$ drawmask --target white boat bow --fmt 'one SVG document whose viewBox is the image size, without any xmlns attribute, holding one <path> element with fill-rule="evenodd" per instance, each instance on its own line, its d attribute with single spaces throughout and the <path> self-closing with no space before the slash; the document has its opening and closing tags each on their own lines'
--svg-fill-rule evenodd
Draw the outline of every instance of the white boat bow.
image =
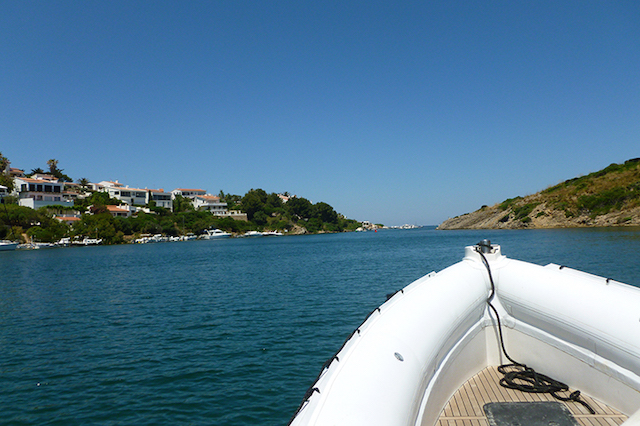
<svg viewBox="0 0 640 426">
<path fill-rule="evenodd" d="M 500 246 L 485 244 L 465 248 L 464 260 L 439 272 L 426 275 L 399 291 L 373 312 L 325 365 L 291 421 L 291 425 L 435 425 L 449 399 L 469 379 L 488 366 L 498 366 L 510 362 L 501 348 L 500 333 L 506 352 L 511 358 L 613 407 L 631 418 L 625 424 L 640 424 L 640 399 L 640 288 L 553 264 L 541 266 L 507 258 L 502 255 Z M 488 304 L 489 298 L 502 323 L 499 329 L 496 315 Z"/>
</svg>

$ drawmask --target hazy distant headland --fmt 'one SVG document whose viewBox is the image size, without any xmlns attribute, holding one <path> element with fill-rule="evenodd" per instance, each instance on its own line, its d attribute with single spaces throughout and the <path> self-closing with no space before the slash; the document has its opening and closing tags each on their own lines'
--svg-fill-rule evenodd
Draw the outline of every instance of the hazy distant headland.
<svg viewBox="0 0 640 426">
<path fill-rule="evenodd" d="M 479 210 L 448 219 L 439 225 L 438 229 L 448 230 L 453 229 L 530 229 L 581 227 L 640 226 L 640 157 L 626 161 L 622 164 L 612 164 L 602 170 L 584 176 L 573 178 L 532 195 L 511 198 L 492 206 L 482 206 Z"/>
</svg>

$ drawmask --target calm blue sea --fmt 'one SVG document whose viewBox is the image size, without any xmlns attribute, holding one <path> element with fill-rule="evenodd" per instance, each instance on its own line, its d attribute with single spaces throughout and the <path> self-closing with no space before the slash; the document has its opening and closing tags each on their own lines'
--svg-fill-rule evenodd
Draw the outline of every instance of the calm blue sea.
<svg viewBox="0 0 640 426">
<path fill-rule="evenodd" d="M 372 309 L 384 302 L 386 294 L 401 288 L 430 271 L 440 270 L 462 259 L 464 248 L 486 237 L 501 245 L 506 256 L 541 264 L 553 262 L 640 286 L 640 228 L 498 231 L 437 231 L 431 227 L 422 229 L 322 235 L 58 249 L 0 252 L 0 424 L 20 425 L 286 425 L 325 362 Z"/>
</svg>

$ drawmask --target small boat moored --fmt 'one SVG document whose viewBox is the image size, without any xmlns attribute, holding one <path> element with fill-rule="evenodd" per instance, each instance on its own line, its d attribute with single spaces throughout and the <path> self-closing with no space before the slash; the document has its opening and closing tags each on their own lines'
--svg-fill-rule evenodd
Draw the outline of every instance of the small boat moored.
<svg viewBox="0 0 640 426">
<path fill-rule="evenodd" d="M 8 251 L 15 250 L 18 246 L 21 243 L 17 242 L 8 240 L 0 240 L 0 251 Z"/>
<path fill-rule="evenodd" d="M 388 297 L 386 302 L 374 310 L 325 364 L 291 420 L 290 425 L 400 425 L 427 426 L 457 424 L 497 425 L 516 424 L 569 424 L 573 425 L 608 424 L 640 425 L 640 288 L 555 264 L 540 266 L 502 256 L 501 247 L 486 240 L 466 248 L 463 260 L 437 273 L 432 272 Z M 521 416 L 542 410 L 541 417 L 559 413 L 557 403 L 565 407 L 567 422 L 536 423 Z M 511 423 L 497 421 L 507 411 Z M 492 382 L 500 391 L 491 391 L 485 383 Z M 462 406 L 468 407 L 472 414 L 460 414 Z M 517 402 L 516 395 L 527 395 Z"/>
<path fill-rule="evenodd" d="M 244 237 L 252 237 L 250 238 L 257 237 L 262 237 L 263 235 L 263 233 L 258 231 L 247 231 L 247 232 L 241 236 Z"/>
<path fill-rule="evenodd" d="M 229 238 L 233 234 L 226 232 L 225 232 L 219 229 L 214 229 L 212 230 L 205 230 L 205 232 L 199 237 L 202 239 L 207 239 L 205 240 L 214 239 Z"/>
</svg>

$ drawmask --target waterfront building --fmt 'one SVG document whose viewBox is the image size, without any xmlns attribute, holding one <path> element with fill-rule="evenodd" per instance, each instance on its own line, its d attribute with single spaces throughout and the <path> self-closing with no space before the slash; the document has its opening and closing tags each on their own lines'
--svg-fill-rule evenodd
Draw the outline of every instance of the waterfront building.
<svg viewBox="0 0 640 426">
<path fill-rule="evenodd" d="M 45 206 L 54 205 L 72 207 L 74 203 L 63 196 L 64 183 L 60 182 L 56 179 L 43 179 L 41 175 L 40 179 L 21 177 L 14 178 L 14 193 L 18 198 L 18 205 L 37 209 Z"/>
<path fill-rule="evenodd" d="M 193 205 L 196 210 L 203 210 L 208 211 L 215 215 L 218 214 L 224 215 L 224 212 L 227 212 L 227 203 L 221 202 L 220 197 L 211 195 L 198 195 L 193 198 Z"/>
<path fill-rule="evenodd" d="M 162 189 L 153 190 L 149 189 L 151 190 L 147 190 L 147 203 L 154 201 L 156 206 L 165 208 L 173 211 L 173 202 L 171 193 L 167 193 Z"/>
<path fill-rule="evenodd" d="M 126 218 L 131 216 L 132 214 L 132 209 L 134 210 L 136 209 L 126 204 L 123 205 L 118 206 L 112 205 L 108 205 L 104 207 L 106 207 L 108 212 L 114 217 L 124 217 Z"/>
<path fill-rule="evenodd" d="M 172 197 L 174 199 L 175 199 L 177 195 L 193 200 L 194 197 L 198 196 L 202 196 L 206 195 L 206 191 L 201 189 L 194 189 L 178 188 L 171 191 Z"/>
<path fill-rule="evenodd" d="M 129 188 L 128 186 L 119 185 L 117 186 L 110 186 L 104 187 L 103 191 L 107 192 L 111 198 L 117 199 L 127 204 L 132 205 L 139 205 L 141 206 L 147 204 L 148 200 L 148 190 L 144 189 L 133 188 Z"/>
</svg>

